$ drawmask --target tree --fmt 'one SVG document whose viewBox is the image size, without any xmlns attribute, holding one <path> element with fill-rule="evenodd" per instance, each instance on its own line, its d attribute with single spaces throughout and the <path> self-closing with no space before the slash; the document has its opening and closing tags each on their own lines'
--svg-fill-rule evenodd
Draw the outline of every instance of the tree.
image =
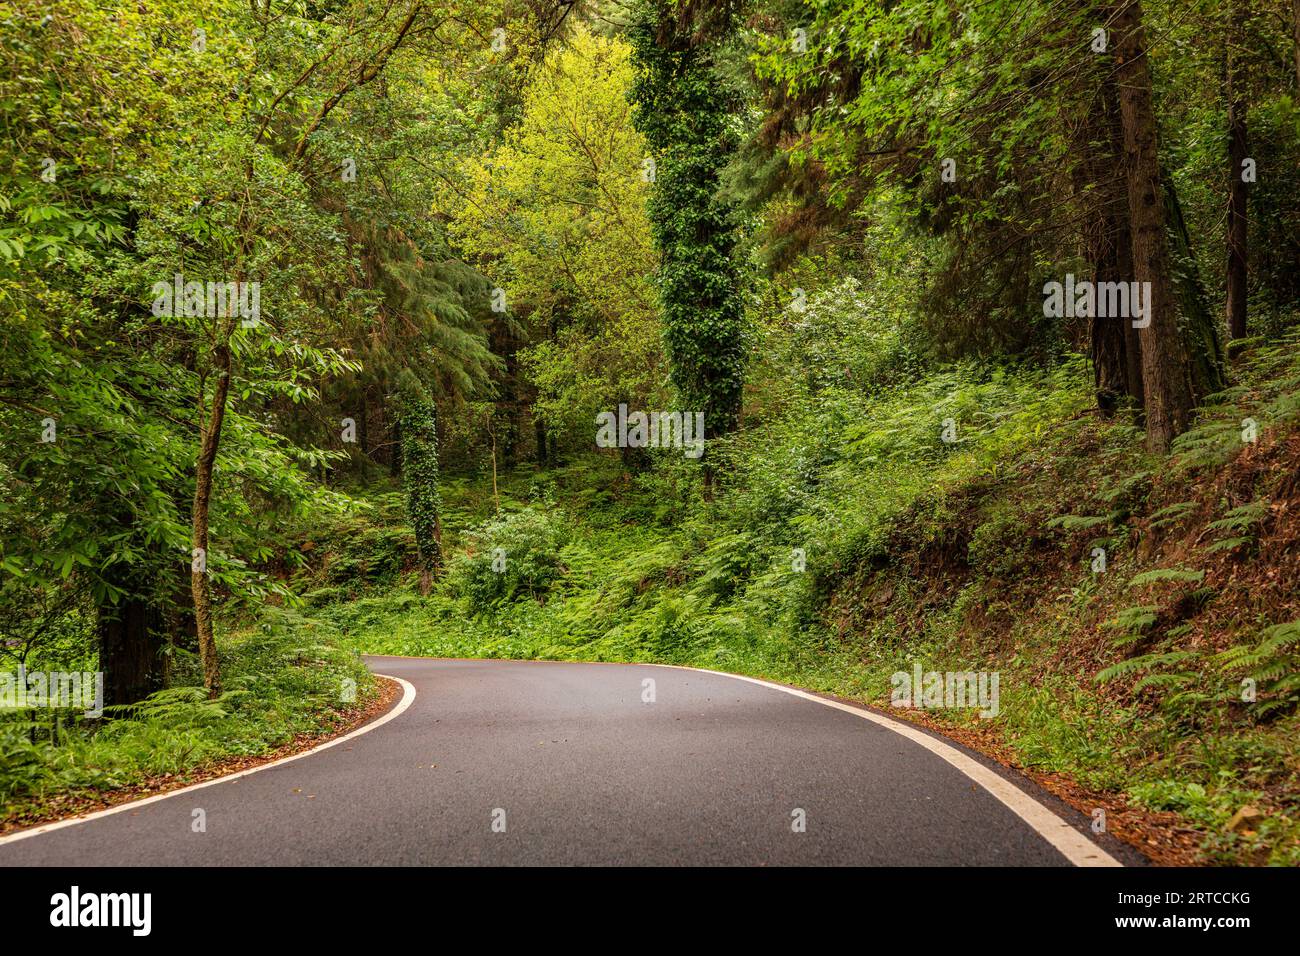
<svg viewBox="0 0 1300 956">
<path fill-rule="evenodd" d="M 425 389 L 410 370 L 405 370 L 398 376 L 396 402 L 396 419 L 401 440 L 402 456 L 402 477 L 406 495 L 407 511 L 415 537 L 420 564 L 420 590 L 423 595 L 429 594 L 433 577 L 440 569 L 442 561 L 438 450 L 435 408 Z"/>
<path fill-rule="evenodd" d="M 271 432 L 264 408 L 274 400 L 302 401 L 315 397 L 308 379 L 352 367 L 337 351 L 314 348 L 299 338 L 316 320 L 301 292 L 341 266 L 326 218 L 303 203 L 303 180 L 254 138 L 249 125 L 252 46 L 243 42 L 256 28 L 241 5 L 219 2 L 205 6 L 202 30 L 177 34 L 178 11 L 168 7 L 69 3 L 63 16 L 23 23 L 24 43 L 6 43 L 5 154 L 16 160 L 0 172 L 7 221 L 0 226 L 0 257 L 15 286 L 9 298 L 25 317 L 23 347 L 6 356 L 5 379 L 14 381 L 23 406 L 44 408 L 60 435 L 32 451 L 21 417 L 8 420 L 23 437 L 11 466 L 26 504 L 51 528 L 36 552 L 7 533 L 0 545 L 10 572 L 37 583 L 51 570 L 73 581 L 94 607 L 95 634 L 110 703 L 132 703 L 160 686 L 164 646 L 186 646 L 191 611 L 178 585 L 182 571 L 189 575 L 193 618 L 210 694 L 219 692 L 211 600 L 216 589 L 235 602 L 283 589 L 244 561 L 266 555 L 276 507 L 333 503 L 305 480 L 294 459 L 321 460 L 329 454 L 290 446 Z M 227 310 L 154 298 L 182 272 L 185 284 L 259 282 L 277 318 L 253 335 Z M 31 175 L 40 156 L 49 158 L 47 179 Z M 234 476 L 241 493 L 224 499 L 219 491 Z M 10 76 L 43 76 L 41 82 L 8 84 Z M 250 404 L 247 414 L 232 407 L 235 400 Z"/>
<path fill-rule="evenodd" d="M 733 13 L 729 4 L 680 7 L 669 0 L 646 0 L 637 10 L 629 30 L 637 74 L 631 97 L 636 107 L 634 120 L 654 152 L 657 172 L 648 207 L 655 243 L 661 257 L 658 278 L 665 347 L 672 380 L 688 412 L 703 411 L 707 436 L 723 436 L 739 425 L 745 366 L 745 311 L 741 275 L 736 255 L 737 226 L 735 205 L 720 192 L 720 174 L 738 147 L 728 119 L 738 106 L 736 95 L 714 70 L 717 44 L 730 33 Z M 704 452 L 705 497 L 711 496 L 714 470 Z"/>
<path fill-rule="evenodd" d="M 1194 402 L 1190 369 L 1174 306 L 1165 192 L 1157 146 L 1157 125 L 1153 102 L 1152 82 L 1139 0 L 1122 0 L 1113 21 L 1120 40 L 1117 46 L 1119 98 L 1125 140 L 1128 207 L 1131 226 L 1134 276 L 1147 290 L 1148 324 L 1140 334 L 1148 449 L 1164 453 L 1174 438 L 1188 426 Z"/>
<path fill-rule="evenodd" d="M 1243 28 L 1249 12 L 1248 0 L 1233 0 L 1227 7 L 1228 24 L 1226 50 L 1226 85 L 1228 116 L 1227 184 L 1228 196 L 1226 299 L 1227 322 L 1230 338 L 1244 338 L 1247 333 L 1248 226 L 1247 173 L 1245 166 L 1248 156 L 1247 119 L 1243 39 Z"/>
<path fill-rule="evenodd" d="M 1098 282 L 1129 282 L 1133 280 L 1132 242 L 1123 165 L 1124 152 L 1123 129 L 1118 107 L 1119 92 L 1110 69 L 1098 87 L 1098 108 L 1087 111 L 1084 158 L 1074 172 L 1076 194 L 1084 213 L 1080 216 L 1084 255 L 1090 266 L 1093 279 Z M 1089 341 L 1093 362 L 1098 408 L 1108 415 L 1122 398 L 1131 396 L 1139 410 L 1143 405 L 1140 338 L 1131 322 L 1095 316 L 1089 321 Z"/>
<path fill-rule="evenodd" d="M 665 372 L 651 274 L 656 260 L 644 203 L 649 181 L 654 178 L 644 139 L 632 124 L 628 94 L 633 78 L 629 46 L 620 39 L 599 37 L 578 24 L 563 47 L 551 50 L 532 72 L 522 92 L 521 117 L 489 152 L 468 159 L 453 180 L 440 191 L 438 206 L 448 211 L 456 244 L 484 272 L 494 276 L 525 333 L 517 362 L 536 390 L 531 413 L 557 450 L 567 443 L 589 450 L 594 415 L 624 400 L 642 408 L 662 400 Z"/>
</svg>

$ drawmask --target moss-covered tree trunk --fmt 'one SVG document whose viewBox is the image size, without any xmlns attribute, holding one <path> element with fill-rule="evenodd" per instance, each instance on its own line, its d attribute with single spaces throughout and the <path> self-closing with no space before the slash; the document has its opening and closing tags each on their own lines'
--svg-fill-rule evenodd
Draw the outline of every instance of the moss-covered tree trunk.
<svg viewBox="0 0 1300 956">
<path fill-rule="evenodd" d="M 406 496 L 408 517 L 415 535 L 420 571 L 420 594 L 427 595 L 431 588 L 433 578 L 442 564 L 438 451 L 435 408 L 424 387 L 410 370 L 403 370 L 398 379 L 395 416 L 400 434 L 402 475 Z"/>
<path fill-rule="evenodd" d="M 1223 342 L 1218 318 L 1209 306 L 1209 299 L 1201 278 L 1190 235 L 1172 178 L 1165 173 L 1164 180 L 1175 294 L 1178 302 L 1179 324 L 1188 364 L 1193 399 L 1197 401 L 1225 387 Z"/>
<path fill-rule="evenodd" d="M 736 147 L 728 120 L 739 105 L 714 70 L 714 45 L 731 29 L 731 17 L 723 4 L 687 8 L 667 0 L 648 0 L 639 6 L 629 32 L 638 75 L 631 95 L 635 108 L 634 120 L 654 152 L 656 176 L 647 208 L 661 262 L 658 279 L 666 356 L 684 414 L 704 411 L 706 439 L 734 431 L 739 419 L 744 377 L 744 306 L 740 273 L 733 254 L 737 238 L 736 219 L 731 204 L 719 196 L 720 174 Z M 715 470 L 706 449 L 703 456 L 706 496 L 711 493 Z"/>
<path fill-rule="evenodd" d="M 1082 221 L 1082 251 L 1090 266 L 1095 283 L 1133 281 L 1132 242 L 1123 170 L 1124 138 L 1118 108 L 1119 93 L 1112 72 L 1102 77 L 1099 92 L 1103 109 L 1090 111 L 1081 132 L 1085 160 L 1075 167 L 1076 190 L 1090 209 Z M 1123 398 L 1132 397 L 1140 410 L 1142 403 L 1141 356 L 1137 331 L 1127 319 L 1110 316 L 1095 316 L 1090 320 L 1089 341 L 1094 367 L 1097 404 L 1102 414 L 1110 414 Z"/>
<path fill-rule="evenodd" d="M 220 669 L 215 637 L 210 581 L 207 565 L 209 558 L 209 519 L 216 458 L 222 434 L 232 371 L 230 342 L 234 326 L 232 321 L 225 324 L 214 352 L 214 368 L 216 376 L 210 407 L 206 411 L 201 433 L 201 442 L 195 470 L 195 490 L 192 515 L 192 547 L 191 580 L 198 645 L 205 687 L 210 698 L 216 699 L 221 693 Z"/>
</svg>

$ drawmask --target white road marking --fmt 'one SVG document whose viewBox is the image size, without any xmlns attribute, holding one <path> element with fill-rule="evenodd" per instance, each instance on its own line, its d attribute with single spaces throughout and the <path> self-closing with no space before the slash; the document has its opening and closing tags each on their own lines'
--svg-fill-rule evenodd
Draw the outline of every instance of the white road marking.
<svg viewBox="0 0 1300 956">
<path fill-rule="evenodd" d="M 131 810 L 207 787 L 228 782 L 309 756 L 350 740 L 377 728 L 401 715 L 415 701 L 416 691 L 412 684 L 402 678 L 376 674 L 398 682 L 404 691 L 399 703 L 381 717 L 346 734 L 304 751 L 248 769 L 149 797 L 124 803 L 105 809 L 23 830 L 0 838 L 0 846 L 122 812 Z"/>
<path fill-rule="evenodd" d="M 808 692 L 752 677 L 705 669 L 663 664 L 637 663 L 615 665 L 660 667 L 714 675 L 747 682 L 837 709 L 874 723 L 907 738 L 945 761 L 997 799 L 1076 866 L 1124 866 L 1121 862 L 1090 840 L 1051 810 L 1016 786 L 956 748 L 908 724 L 868 710 L 821 697 Z M 382 717 L 345 735 L 308 750 L 254 768 L 70 819 L 49 823 L 0 838 L 1 845 L 132 809 L 199 789 L 232 780 L 314 754 L 368 732 L 399 716 L 415 702 L 416 690 L 407 680 L 390 676 L 403 687 L 403 697 L 395 707 Z M 375 655 L 434 661 L 447 659 L 405 657 L 400 655 Z M 523 663 L 583 663 L 587 662 L 532 661 Z"/>
<path fill-rule="evenodd" d="M 831 700 L 803 691 L 752 677 L 704 669 L 669 665 L 643 664 L 724 676 L 770 688 L 846 712 L 873 722 L 905 737 L 938 756 L 999 800 L 1075 866 L 1100 867 L 1119 867 L 1124 865 L 1045 806 L 999 775 L 954 747 L 906 723 L 892 719 L 868 710 Z"/>
</svg>

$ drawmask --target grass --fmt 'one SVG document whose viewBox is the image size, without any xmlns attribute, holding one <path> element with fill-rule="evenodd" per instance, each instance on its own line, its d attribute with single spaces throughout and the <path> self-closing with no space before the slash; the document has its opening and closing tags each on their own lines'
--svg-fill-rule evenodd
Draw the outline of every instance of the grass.
<svg viewBox="0 0 1300 956">
<path fill-rule="evenodd" d="M 191 684 L 169 688 L 139 705 L 98 724 L 65 717 L 54 740 L 48 720 L 30 721 L 30 712 L 10 713 L 0 719 L 0 823 L 28 818 L 54 799 L 62 801 L 134 787 L 166 774 L 186 775 L 231 759 L 264 754 L 291 742 L 299 735 L 318 735 L 336 729 L 347 713 L 372 700 L 377 691 L 373 678 L 355 653 L 343 649 L 325 625 L 300 618 L 291 612 L 269 609 L 257 626 L 225 637 L 222 646 L 225 692 L 218 701 L 208 701 L 196 681 L 197 665 L 189 661 Z"/>
</svg>

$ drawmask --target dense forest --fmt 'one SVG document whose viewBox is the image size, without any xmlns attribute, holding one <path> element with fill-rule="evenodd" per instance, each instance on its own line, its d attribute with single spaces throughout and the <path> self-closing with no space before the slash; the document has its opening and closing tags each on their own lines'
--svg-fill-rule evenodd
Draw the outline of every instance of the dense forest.
<svg viewBox="0 0 1300 956">
<path fill-rule="evenodd" d="M 102 675 L 102 708 L 37 708 L 0 691 L 0 827 L 17 827 L 347 726 L 382 693 L 359 653 L 662 662 L 757 675 L 890 708 L 1024 769 L 1159 862 L 1300 864 L 1300 1 L 1250 0 L 0 0 L 0 671 Z M 891 704 L 891 676 L 914 668 L 998 673 L 1001 699 L 990 709 Z"/>
</svg>

